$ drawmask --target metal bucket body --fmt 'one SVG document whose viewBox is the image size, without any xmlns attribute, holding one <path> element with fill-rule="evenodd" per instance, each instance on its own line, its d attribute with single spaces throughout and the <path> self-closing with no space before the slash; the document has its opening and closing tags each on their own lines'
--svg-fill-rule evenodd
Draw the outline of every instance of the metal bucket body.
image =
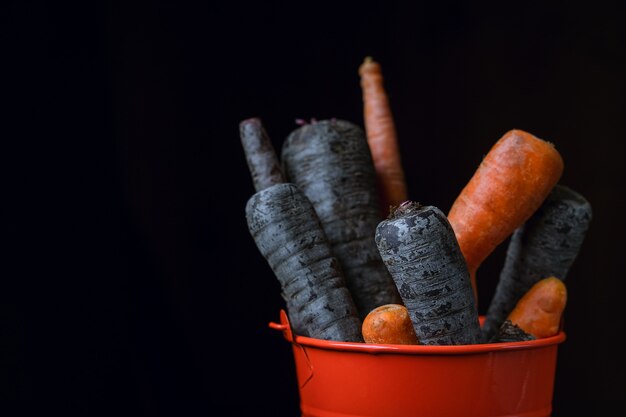
<svg viewBox="0 0 626 417">
<path fill-rule="evenodd" d="M 390 345 L 328 341 L 293 335 L 285 312 L 281 310 L 281 324 L 270 323 L 271 327 L 282 331 L 285 338 L 292 345 L 300 397 L 302 416 L 313 417 L 465 417 L 517 416 L 530 417 L 545 417 L 551 414 L 558 345 L 566 339 L 562 330 L 557 336 L 533 341 L 453 346 Z"/>
</svg>

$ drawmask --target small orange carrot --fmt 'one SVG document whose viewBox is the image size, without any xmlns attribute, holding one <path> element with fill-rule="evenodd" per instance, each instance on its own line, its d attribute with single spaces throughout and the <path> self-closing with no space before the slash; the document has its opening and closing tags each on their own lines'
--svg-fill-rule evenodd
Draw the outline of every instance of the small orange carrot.
<svg viewBox="0 0 626 417">
<path fill-rule="evenodd" d="M 536 339 L 548 337 L 556 335 L 559 331 L 562 316 L 567 300 L 567 292 L 565 284 L 561 279 L 552 276 L 543 279 L 534 284 L 522 297 L 508 316 L 507 321 L 514 326 Z"/>
<path fill-rule="evenodd" d="M 365 318 L 362 325 L 362 335 L 366 343 L 399 344 L 420 344 L 414 330 L 413 325 L 406 307 L 399 304 L 386 304 L 373 309 Z"/>
<path fill-rule="evenodd" d="M 561 177 L 564 166 L 562 158 L 552 143 L 542 140 L 525 131 L 514 129 L 504 134 L 493 146 L 487 154 L 468 183 L 453 203 L 448 216 L 469 269 L 473 287 L 476 295 L 476 270 L 492 251 L 508 237 L 537 210 Z"/>
<path fill-rule="evenodd" d="M 366 57 L 364 61 L 359 68 L 360 81 L 364 107 L 364 122 L 368 142 L 377 174 L 381 208 L 383 216 L 386 217 L 391 206 L 397 206 L 407 199 L 407 188 L 398 145 L 396 130 L 387 94 L 384 88 L 381 66 L 370 57 Z"/>
</svg>

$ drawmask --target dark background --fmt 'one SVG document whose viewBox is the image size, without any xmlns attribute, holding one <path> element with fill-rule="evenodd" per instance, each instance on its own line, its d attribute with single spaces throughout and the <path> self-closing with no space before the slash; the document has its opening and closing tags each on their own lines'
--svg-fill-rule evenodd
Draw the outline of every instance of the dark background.
<svg viewBox="0 0 626 417">
<path fill-rule="evenodd" d="M 238 136 L 238 121 L 253 116 L 261 117 L 277 149 L 295 125 L 294 118 L 343 118 L 362 125 L 362 106 L 357 68 L 367 54 L 381 62 L 395 118 L 411 199 L 447 210 L 492 144 L 510 128 L 521 128 L 554 143 L 564 157 L 565 169 L 561 182 L 586 196 L 594 208 L 594 219 L 583 248 L 568 277 L 569 301 L 565 315 L 566 342 L 560 346 L 554 397 L 554 417 L 568 416 L 581 411 L 596 415 L 624 404 L 626 366 L 619 338 L 624 331 L 623 308 L 625 255 L 624 174 L 626 15 L 623 7 L 594 3 L 497 7 L 475 4 L 456 6 L 419 2 L 408 7 L 385 1 L 356 5 L 276 2 L 238 3 L 122 2 L 103 5 L 22 1 L 2 5 L 3 71 L 3 203 L 6 273 L 2 273 L 0 347 L 0 415 L 111 415 L 162 416 L 253 415 L 294 417 L 300 413 L 290 347 L 267 323 L 276 320 L 283 305 L 277 282 L 248 234 L 243 207 L 254 191 Z M 503 258 L 503 246 L 479 270 L 480 299 L 489 300 Z"/>
</svg>

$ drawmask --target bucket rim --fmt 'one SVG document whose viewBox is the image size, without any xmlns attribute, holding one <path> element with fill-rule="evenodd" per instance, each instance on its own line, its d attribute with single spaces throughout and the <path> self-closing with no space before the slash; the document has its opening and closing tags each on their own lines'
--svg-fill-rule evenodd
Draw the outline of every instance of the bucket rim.
<svg viewBox="0 0 626 417">
<path fill-rule="evenodd" d="M 282 331 L 286 340 L 294 344 L 328 350 L 379 354 L 383 353 L 388 354 L 433 355 L 461 355 L 508 351 L 514 351 L 539 348 L 558 345 L 566 340 L 566 333 L 561 329 L 557 335 L 528 341 L 510 342 L 485 343 L 466 345 L 413 345 L 391 344 L 378 344 L 359 342 L 345 342 L 319 339 L 293 334 L 286 312 L 281 309 L 280 314 L 281 323 L 270 322 L 269 327 Z"/>
</svg>

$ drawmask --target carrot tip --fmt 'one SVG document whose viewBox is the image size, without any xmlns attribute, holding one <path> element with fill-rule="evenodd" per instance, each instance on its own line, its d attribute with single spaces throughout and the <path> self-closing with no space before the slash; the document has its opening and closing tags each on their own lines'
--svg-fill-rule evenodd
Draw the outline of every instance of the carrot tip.
<svg viewBox="0 0 626 417">
<path fill-rule="evenodd" d="M 419 202 L 408 200 L 406 200 L 392 210 L 391 217 L 400 217 L 404 215 L 420 209 L 423 207 Z"/>
<path fill-rule="evenodd" d="M 240 124 L 242 126 L 250 124 L 259 125 L 260 125 L 261 121 L 259 117 L 251 117 L 241 121 Z"/>
<path fill-rule="evenodd" d="M 297 118 L 295 119 L 295 123 L 300 126 L 303 126 L 311 124 L 315 124 L 317 123 L 317 119 L 312 117 L 309 121 L 306 120 L 301 118 Z M 333 120 L 335 120 L 334 118 Z"/>
</svg>

